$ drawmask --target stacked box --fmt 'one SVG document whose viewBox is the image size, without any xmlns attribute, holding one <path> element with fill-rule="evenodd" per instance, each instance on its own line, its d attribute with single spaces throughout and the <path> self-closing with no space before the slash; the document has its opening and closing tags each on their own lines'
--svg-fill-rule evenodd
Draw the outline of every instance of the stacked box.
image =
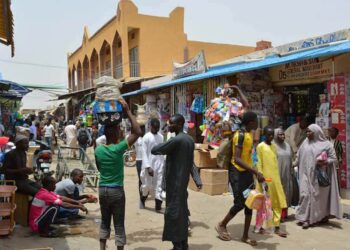
<svg viewBox="0 0 350 250">
<path fill-rule="evenodd" d="M 211 152 L 215 150 L 213 150 L 209 149 L 207 144 L 195 144 L 194 158 L 194 162 L 197 167 L 200 168 L 217 168 L 216 155 Z"/>
<path fill-rule="evenodd" d="M 203 186 L 201 191 L 209 195 L 220 195 L 224 193 L 228 192 L 228 172 L 227 170 L 219 169 L 201 169 L 200 174 L 200 176 L 202 180 Z"/>
</svg>

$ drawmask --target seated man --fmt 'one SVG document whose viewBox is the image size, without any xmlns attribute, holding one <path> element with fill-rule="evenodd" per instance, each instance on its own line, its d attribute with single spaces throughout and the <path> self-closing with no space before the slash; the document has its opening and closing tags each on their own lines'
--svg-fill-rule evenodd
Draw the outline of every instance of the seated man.
<svg viewBox="0 0 350 250">
<path fill-rule="evenodd" d="M 50 224 L 54 222 L 58 213 L 60 208 L 76 208 L 81 210 L 87 213 L 89 211 L 78 201 L 76 201 L 63 196 L 58 195 L 53 192 L 55 190 L 56 180 L 50 176 L 46 176 L 42 181 L 43 188 L 38 191 L 34 198 L 30 208 L 29 220 L 29 224 L 33 232 L 39 232 L 40 236 L 45 237 L 55 237 L 55 232 L 50 228 Z"/>
<path fill-rule="evenodd" d="M 39 191 L 40 185 L 37 183 L 28 179 L 28 175 L 32 174 L 33 172 L 32 166 L 27 166 L 27 161 L 26 152 L 29 147 L 29 139 L 25 136 L 18 134 L 15 139 L 16 148 L 6 153 L 4 160 L 4 164 L 3 166 L 6 180 L 16 180 L 17 192 L 33 196 Z"/>
<path fill-rule="evenodd" d="M 65 179 L 57 183 L 56 186 L 55 193 L 61 196 L 64 196 L 74 200 L 78 201 L 82 204 L 89 202 L 89 203 L 96 202 L 97 202 L 97 198 L 95 196 L 91 195 L 80 195 L 79 187 L 82 183 L 84 175 L 82 170 L 78 169 L 74 169 L 71 173 L 71 178 L 67 179 Z M 78 214 L 79 210 L 78 208 L 68 208 L 70 209 L 61 208 L 58 216 L 61 218 L 65 218 L 73 215 L 74 216 Z"/>
</svg>

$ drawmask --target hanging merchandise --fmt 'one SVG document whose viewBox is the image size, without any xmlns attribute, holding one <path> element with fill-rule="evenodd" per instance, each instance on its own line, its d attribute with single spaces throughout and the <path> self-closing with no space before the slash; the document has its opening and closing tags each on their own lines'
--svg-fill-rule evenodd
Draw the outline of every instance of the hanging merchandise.
<svg viewBox="0 0 350 250">
<path fill-rule="evenodd" d="M 208 143 L 216 145 L 219 145 L 222 139 L 222 122 L 230 122 L 233 131 L 237 130 L 240 126 L 241 121 L 240 118 L 244 111 L 242 103 L 235 98 L 231 98 L 227 96 L 225 97 L 221 95 L 221 96 L 212 100 L 209 107 L 205 110 L 205 129 L 203 126 L 204 132 L 203 130 L 203 135 Z M 218 88 L 216 93 L 222 93 L 222 89 Z"/>
<path fill-rule="evenodd" d="M 196 94 L 192 103 L 190 110 L 195 113 L 202 114 L 204 111 L 204 100 L 203 95 Z"/>
</svg>

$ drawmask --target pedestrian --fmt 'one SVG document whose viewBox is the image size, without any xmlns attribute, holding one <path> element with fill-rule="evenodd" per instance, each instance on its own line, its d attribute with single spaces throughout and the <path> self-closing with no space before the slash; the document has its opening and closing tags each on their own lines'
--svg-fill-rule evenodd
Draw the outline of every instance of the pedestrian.
<svg viewBox="0 0 350 250">
<path fill-rule="evenodd" d="M 306 137 L 306 130 L 309 124 L 309 119 L 307 115 L 300 120 L 300 122 L 294 124 L 287 128 L 285 132 L 285 138 L 286 142 L 290 145 L 293 151 L 294 155 L 296 154 L 301 144 L 302 144 Z"/>
<path fill-rule="evenodd" d="M 260 183 L 264 181 L 264 177 L 260 172 L 253 168 L 252 150 L 253 144 L 253 136 L 252 131 L 258 128 L 258 116 L 253 112 L 248 112 L 244 113 L 242 120 L 242 127 L 234 133 L 232 149 L 233 151 L 231 165 L 229 168 L 229 181 L 233 192 L 234 200 L 234 204 L 223 220 L 219 222 L 215 229 L 218 233 L 221 240 L 230 241 L 231 237 L 227 230 L 227 225 L 240 211 L 244 209 L 245 217 L 243 235 L 241 239 L 242 242 L 255 246 L 258 244 L 254 239 L 250 239 L 248 234 L 252 217 L 252 210 L 245 205 L 245 199 L 242 192 L 251 187 L 254 182 L 253 175 L 255 175 Z"/>
<path fill-rule="evenodd" d="M 59 210 L 63 208 L 72 209 L 79 209 L 87 213 L 89 211 L 79 202 L 66 197 L 58 195 L 53 192 L 55 189 L 56 181 L 53 177 L 49 176 L 45 176 L 42 181 L 43 187 L 36 194 L 30 207 L 29 218 L 29 224 L 33 232 L 38 232 L 41 237 L 57 237 L 56 232 L 49 227 L 56 219 Z"/>
<path fill-rule="evenodd" d="M 142 149 L 143 147 L 142 168 L 140 176 L 142 183 L 141 189 L 142 191 L 142 198 L 143 206 L 145 206 L 144 202 L 149 193 L 154 193 L 155 199 L 155 209 L 157 213 L 161 211 L 162 200 L 161 196 L 162 190 L 162 181 L 164 168 L 165 158 L 163 155 L 155 155 L 151 154 L 152 148 L 162 143 L 164 139 L 162 135 L 159 133 L 160 125 L 160 121 L 156 118 L 152 118 L 150 121 L 150 132 L 146 133 L 143 138 Z"/>
<path fill-rule="evenodd" d="M 80 149 L 79 151 L 80 155 L 79 158 L 84 162 L 86 150 L 89 145 L 91 145 L 92 141 L 91 135 L 87 128 L 86 128 L 84 123 L 81 123 L 80 127 L 77 132 L 77 138 Z"/>
<path fill-rule="evenodd" d="M 72 120 L 70 120 L 64 130 L 64 132 L 66 135 L 66 139 L 68 147 L 69 147 L 74 148 L 72 149 L 70 151 L 70 156 L 73 156 L 73 158 L 76 158 L 76 149 L 74 149 L 75 148 L 77 148 L 77 129 Z"/>
<path fill-rule="evenodd" d="M 334 148 L 331 142 L 327 140 L 321 128 L 315 124 L 311 124 L 307 130 L 307 138 L 303 143 L 298 151 L 296 162 L 296 166 L 298 167 L 300 188 L 300 196 L 299 205 L 296 211 L 296 217 L 299 225 L 306 229 L 311 225 L 319 222 L 326 223 L 331 216 L 341 219 L 341 209 L 339 192 L 337 179 L 336 170 L 333 164 L 337 160 Z M 330 183 L 326 183 L 321 179 L 327 176 Z M 327 154 L 324 159 L 320 159 L 320 156 Z"/>
<path fill-rule="evenodd" d="M 37 140 L 41 140 L 43 139 L 43 135 L 42 128 L 40 126 L 40 122 L 38 121 L 36 121 L 35 124 L 37 135 Z"/>
<path fill-rule="evenodd" d="M 73 169 L 70 175 L 70 177 L 60 181 L 60 182 L 56 183 L 55 192 L 58 195 L 66 197 L 80 202 L 81 204 L 97 202 L 97 198 L 93 195 L 81 194 L 83 187 L 82 183 L 84 178 L 84 174 L 82 170 L 78 169 Z M 73 216 L 73 217 L 78 215 L 79 209 L 77 208 L 60 208 L 58 216 L 60 218 L 65 218 Z"/>
<path fill-rule="evenodd" d="M 267 177 L 272 181 L 266 182 L 268 195 L 272 203 L 273 219 L 273 225 L 275 228 L 275 234 L 281 237 L 287 237 L 287 233 L 280 230 L 280 222 L 282 213 L 282 209 L 287 208 L 286 199 L 281 181 L 278 164 L 277 155 L 277 150 L 275 144 L 271 144 L 274 138 L 274 129 L 268 126 L 264 128 L 265 141 L 260 143 L 257 147 L 257 155 L 258 159 L 257 166 L 258 171 L 262 173 L 266 179 Z"/>
<path fill-rule="evenodd" d="M 98 124 L 95 122 L 94 122 L 91 127 L 92 127 L 91 137 L 92 139 L 92 145 L 95 150 L 96 146 L 97 148 L 96 141 L 98 137 Z"/>
<path fill-rule="evenodd" d="M 343 161 L 343 149 L 342 144 L 337 138 L 339 134 L 339 130 L 335 127 L 332 127 L 328 129 L 329 139 L 332 144 L 333 144 L 335 151 L 337 159 L 337 160 L 334 165 L 335 165 L 337 171 L 337 177 L 339 189 L 340 191 L 340 180 L 339 169 L 342 165 Z"/>
<path fill-rule="evenodd" d="M 0 123 L 0 136 L 4 136 L 5 134 L 5 128 L 3 124 L 2 123 L 1 121 Z"/>
<path fill-rule="evenodd" d="M 165 179 L 166 185 L 166 206 L 164 218 L 165 220 L 162 241 L 171 241 L 175 250 L 184 250 L 188 249 L 188 207 L 187 200 L 188 196 L 187 189 L 191 169 L 193 166 L 194 143 L 192 138 L 183 132 L 185 121 L 184 117 L 179 114 L 174 114 L 169 121 L 169 130 L 171 133 L 175 132 L 176 136 L 169 140 L 154 147 L 151 151 L 152 154 L 157 155 L 166 155 L 166 175 Z"/>
<path fill-rule="evenodd" d="M 26 136 L 18 134 L 15 138 L 15 142 L 16 148 L 5 154 L 4 162 L 3 166 L 6 180 L 15 180 L 17 188 L 17 192 L 33 196 L 37 193 L 40 188 L 41 188 L 39 184 L 33 181 L 28 179 L 28 175 L 33 173 L 33 166 L 27 166 L 27 161 L 26 152 L 29 148 L 29 140 Z"/>
<path fill-rule="evenodd" d="M 51 119 L 50 117 L 47 121 L 47 122 L 43 129 L 43 133 L 44 135 L 45 141 L 51 149 L 52 153 L 54 152 L 53 147 L 52 139 L 54 138 L 55 134 L 54 128 L 52 124 L 51 123 Z"/>
<path fill-rule="evenodd" d="M 293 153 L 291 148 L 289 144 L 285 142 L 285 135 L 283 129 L 279 128 L 275 130 L 274 140 L 273 142 L 276 147 L 277 157 L 280 177 L 283 188 L 286 198 L 287 208 L 282 210 L 281 222 L 288 218 L 288 207 L 292 206 L 294 187 L 294 183 L 293 179 L 295 178 L 295 174 L 293 166 Z"/>
<path fill-rule="evenodd" d="M 106 249 L 106 242 L 110 235 L 111 230 L 110 229 L 112 216 L 115 232 L 115 243 L 118 250 L 123 250 L 126 243 L 126 239 L 124 223 L 125 217 L 125 195 L 123 185 L 124 187 L 124 168 L 123 155 L 127 149 L 133 145 L 141 134 L 142 133 L 140 127 L 136 121 L 136 119 L 132 114 L 127 104 L 124 100 L 120 100 L 124 110 L 131 122 L 132 130 L 131 134 L 125 139 L 120 140 L 119 125 L 106 125 L 104 131 L 107 140 L 106 145 L 101 145 L 97 147 L 95 151 L 96 165 L 100 172 L 99 189 L 99 199 L 102 218 L 100 229 L 100 249 L 102 250 Z"/>
<path fill-rule="evenodd" d="M 30 140 L 34 141 L 37 140 L 37 128 L 35 118 L 35 116 L 32 116 L 31 120 L 30 133 L 30 138 L 31 136 Z"/>
<path fill-rule="evenodd" d="M 141 177 L 140 177 L 142 166 L 143 148 L 143 142 L 142 137 L 144 136 L 145 132 L 145 127 L 143 124 L 141 127 L 142 134 L 138 139 L 134 145 L 135 146 L 136 158 L 136 166 L 138 178 L 138 190 L 140 197 L 140 201 L 139 208 L 141 209 L 145 208 L 144 203 L 145 205 L 145 197 L 143 197 L 141 189 L 142 182 L 141 181 Z"/>
</svg>

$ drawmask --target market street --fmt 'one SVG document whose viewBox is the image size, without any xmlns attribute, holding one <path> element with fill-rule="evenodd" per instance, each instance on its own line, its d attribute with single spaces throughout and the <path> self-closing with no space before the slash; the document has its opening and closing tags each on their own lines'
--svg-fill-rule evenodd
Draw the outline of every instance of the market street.
<svg viewBox="0 0 350 250">
<path fill-rule="evenodd" d="M 240 242 L 244 216 L 242 211 L 229 225 L 228 229 L 234 239 L 230 242 L 224 242 L 217 238 L 217 234 L 214 228 L 217 223 L 229 209 L 232 203 L 232 198 L 230 194 L 211 196 L 189 190 L 189 207 L 191 212 L 192 232 L 189 242 L 191 250 L 200 250 L 243 249 L 255 249 L 248 245 Z M 30 232 L 30 228 L 16 227 L 13 235 L 8 238 L 1 239 L 0 249 L 17 250 L 21 249 L 50 247 L 59 250 L 99 249 L 98 237 L 100 217 L 99 204 L 87 204 L 89 213 L 86 218 L 70 226 L 60 226 L 61 237 L 54 239 L 42 238 Z M 125 168 L 126 216 L 125 220 L 127 239 L 126 249 L 148 250 L 171 249 L 171 243 L 161 241 L 164 220 L 162 214 L 154 213 L 154 201 L 150 199 L 146 202 L 146 209 L 141 211 L 138 207 L 137 176 L 135 168 Z M 295 220 L 287 222 L 281 225 L 289 234 L 287 239 L 272 235 L 264 236 L 251 233 L 251 237 L 257 238 L 258 242 L 256 249 L 290 249 L 307 250 L 350 249 L 348 236 L 350 231 L 350 220 L 333 220 L 326 226 L 311 228 L 305 230 L 297 226 Z M 114 249 L 114 236 L 108 242 L 108 249 Z M 294 209 L 289 209 L 290 213 L 294 215 Z M 256 224 L 253 217 L 252 225 Z"/>
</svg>

